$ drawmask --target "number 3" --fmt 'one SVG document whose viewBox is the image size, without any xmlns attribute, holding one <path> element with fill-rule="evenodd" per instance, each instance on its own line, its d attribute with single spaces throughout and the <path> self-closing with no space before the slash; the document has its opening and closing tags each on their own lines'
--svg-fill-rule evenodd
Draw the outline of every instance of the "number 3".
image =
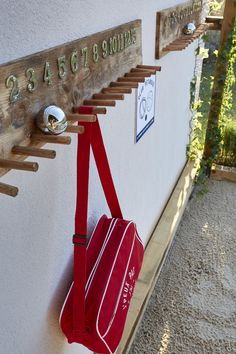
<svg viewBox="0 0 236 354">
<path fill-rule="evenodd" d="M 27 86 L 27 90 L 30 92 L 34 92 L 36 89 L 38 85 L 37 78 L 36 80 L 35 70 L 32 68 L 30 68 L 26 70 L 26 77 L 28 78 L 29 82 Z"/>
</svg>

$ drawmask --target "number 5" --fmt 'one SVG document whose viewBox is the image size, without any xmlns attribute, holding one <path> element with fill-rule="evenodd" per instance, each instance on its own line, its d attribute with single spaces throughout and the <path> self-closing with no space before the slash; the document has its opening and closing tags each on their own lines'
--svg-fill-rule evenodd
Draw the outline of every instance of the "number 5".
<svg viewBox="0 0 236 354">
<path fill-rule="evenodd" d="M 58 73 L 59 78 L 62 79 L 66 76 L 67 72 L 66 64 L 66 60 L 65 56 L 66 55 L 62 56 L 57 59 L 58 69 L 59 70 Z"/>
</svg>

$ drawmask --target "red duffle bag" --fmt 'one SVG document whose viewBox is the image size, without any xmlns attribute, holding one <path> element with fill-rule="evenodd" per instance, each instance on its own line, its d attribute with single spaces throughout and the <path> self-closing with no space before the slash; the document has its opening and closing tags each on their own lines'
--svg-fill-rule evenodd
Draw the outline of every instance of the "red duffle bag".
<svg viewBox="0 0 236 354">
<path fill-rule="evenodd" d="M 79 136 L 77 163 L 77 201 L 75 223 L 75 233 L 73 237 L 74 249 L 74 279 L 61 312 L 60 322 L 62 330 L 70 343 L 76 342 L 84 345 L 92 351 L 103 354 L 115 353 L 122 335 L 131 299 L 142 262 L 144 250 L 142 242 L 138 235 L 135 222 L 124 220 L 121 211 L 112 178 L 98 121 L 94 123 L 84 123 L 85 133 Z M 88 189 L 89 174 L 90 146 L 92 149 L 96 164 L 105 195 L 112 217 L 101 216 L 88 242 L 87 231 Z M 93 108 L 87 107 L 80 107 L 79 113 L 91 114 Z"/>
</svg>

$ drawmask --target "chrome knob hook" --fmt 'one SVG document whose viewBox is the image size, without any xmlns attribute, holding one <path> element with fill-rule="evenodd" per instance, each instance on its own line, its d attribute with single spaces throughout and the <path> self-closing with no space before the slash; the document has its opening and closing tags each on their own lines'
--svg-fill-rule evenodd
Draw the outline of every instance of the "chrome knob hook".
<svg viewBox="0 0 236 354">
<path fill-rule="evenodd" d="M 196 27 L 194 23 L 188 23 L 184 26 L 183 31 L 183 33 L 186 35 L 191 35 L 195 32 L 196 28 Z"/>
<path fill-rule="evenodd" d="M 42 114 L 39 115 L 37 119 L 37 125 L 41 131 L 45 133 L 49 133 L 54 135 L 58 135 L 62 133 L 66 130 L 68 123 L 66 119 L 66 116 L 63 110 L 57 106 L 53 105 L 50 105 L 43 110 Z"/>
</svg>

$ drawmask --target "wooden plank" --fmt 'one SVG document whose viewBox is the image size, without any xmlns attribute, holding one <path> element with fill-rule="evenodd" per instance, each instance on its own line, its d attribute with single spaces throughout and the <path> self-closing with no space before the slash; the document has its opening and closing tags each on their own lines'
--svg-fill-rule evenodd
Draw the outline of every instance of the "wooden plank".
<svg viewBox="0 0 236 354">
<path fill-rule="evenodd" d="M 30 145 L 29 138 L 34 131 L 36 118 L 42 108 L 52 104 L 57 105 L 69 114 L 74 106 L 80 106 L 84 100 L 91 98 L 93 94 L 100 92 L 103 87 L 107 87 L 113 81 L 122 76 L 131 69 L 142 63 L 141 32 L 141 20 L 136 20 L 117 27 L 38 53 L 29 56 L 12 62 L 0 65 L 0 158 L 19 159 L 16 155 L 11 154 L 12 147 L 16 145 Z M 0 176 L 8 171 L 0 168 Z M 104 109 L 99 112 L 104 113 Z"/>
<path fill-rule="evenodd" d="M 128 353 L 134 339 L 134 337 L 145 310 L 147 304 L 157 280 L 162 266 L 167 255 L 183 213 L 191 193 L 194 180 L 198 168 L 198 164 L 191 161 L 186 164 L 161 216 L 153 233 L 146 248 L 142 268 L 135 288 L 134 295 L 132 299 L 125 327 L 122 339 L 116 354 L 123 354 Z"/>
<path fill-rule="evenodd" d="M 201 23 L 202 12 L 203 4 L 203 0 L 190 0 L 183 3 L 173 7 L 157 12 L 156 19 L 156 40 L 155 55 L 156 59 L 160 59 L 164 55 L 168 53 L 162 50 L 165 48 L 183 34 L 183 28 L 187 23 L 192 22 L 197 26 Z"/>
<path fill-rule="evenodd" d="M 228 181 L 236 183 L 236 168 L 232 167 L 223 166 L 219 165 L 216 165 L 215 168 L 212 169 L 210 177 L 215 180 L 221 181 L 222 180 Z"/>
<path fill-rule="evenodd" d="M 197 28 L 195 32 L 191 35 L 189 35 L 181 36 L 172 42 L 166 47 L 162 49 L 163 52 L 174 51 L 182 50 L 188 47 L 191 43 L 202 35 L 210 28 L 212 24 L 210 23 L 206 24 L 200 24 Z"/>
<path fill-rule="evenodd" d="M 223 16 L 208 16 L 206 17 L 206 21 L 207 23 L 211 23 L 214 25 L 209 29 L 214 30 L 221 30 L 223 21 Z"/>
</svg>

